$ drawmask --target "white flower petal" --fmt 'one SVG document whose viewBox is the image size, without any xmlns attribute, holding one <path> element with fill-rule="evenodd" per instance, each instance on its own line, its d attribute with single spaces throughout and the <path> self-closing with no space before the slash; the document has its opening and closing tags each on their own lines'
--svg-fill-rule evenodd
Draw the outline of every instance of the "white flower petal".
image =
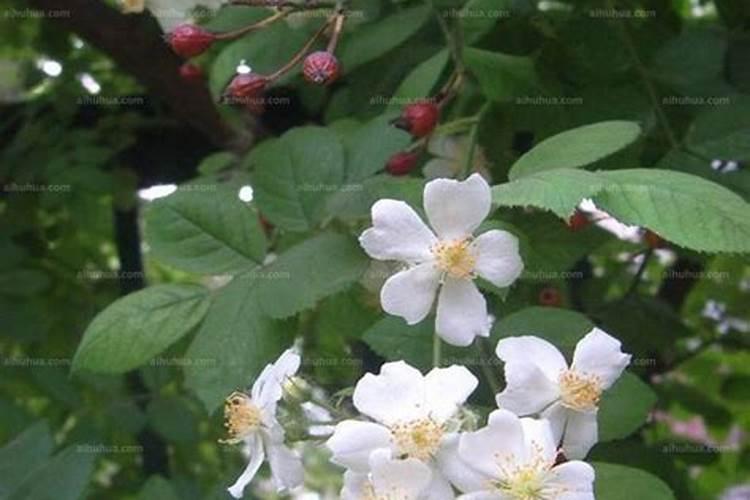
<svg viewBox="0 0 750 500">
<path fill-rule="evenodd" d="M 464 181 L 459 181 L 448 179 L 436 179 L 427 184 L 424 191 L 424 206 L 429 222 L 441 240 L 450 240 L 463 239 L 470 236 L 489 215 L 491 203 L 491 193 L 490 188 L 486 181 L 478 174 L 474 174 Z"/>
<path fill-rule="evenodd" d="M 521 418 L 521 424 L 523 428 L 526 450 L 533 453 L 527 454 L 527 460 L 532 460 L 537 457 L 540 450 L 542 455 L 547 462 L 553 462 L 557 454 L 557 444 L 554 439 L 553 435 L 549 422 L 543 419 Z"/>
<path fill-rule="evenodd" d="M 375 423 L 350 420 L 346 420 L 337 425 L 333 434 L 326 443 L 333 455 L 331 459 L 332 462 L 359 472 L 367 472 L 369 468 L 369 456 L 376 449 L 391 447 L 391 433 L 387 428 Z"/>
<path fill-rule="evenodd" d="M 499 408 L 507 409 L 521 416 L 533 414 L 542 410 L 559 398 L 559 386 L 550 380 L 536 365 L 526 361 L 507 361 L 504 370 L 506 382 L 505 390 L 496 396 L 496 401 Z"/>
<path fill-rule="evenodd" d="M 448 480 L 441 474 L 437 470 L 433 469 L 432 472 L 432 479 L 425 489 L 421 498 L 432 500 L 454 500 L 455 496 L 453 488 Z"/>
<path fill-rule="evenodd" d="M 459 433 L 451 433 L 443 438 L 442 444 L 435 458 L 437 467 L 446 478 L 461 491 L 468 492 L 479 490 L 486 486 L 489 477 L 479 473 L 460 457 L 458 449 L 459 445 L 460 437 Z"/>
<path fill-rule="evenodd" d="M 504 494 L 487 491 L 479 491 L 461 495 L 456 500 L 513 500 L 513 498 L 509 496 Z"/>
<path fill-rule="evenodd" d="M 262 439 L 260 435 L 256 433 L 251 436 L 247 442 L 247 446 L 249 454 L 249 461 L 245 469 L 235 483 L 227 489 L 231 496 L 238 499 L 242 498 L 245 487 L 253 480 L 265 458 Z"/>
<path fill-rule="evenodd" d="M 544 482 L 554 488 L 564 489 L 565 493 L 557 497 L 561 500 L 594 500 L 593 485 L 595 478 L 595 471 L 589 464 L 579 461 L 569 461 L 553 468 L 550 472 L 549 478 Z"/>
<path fill-rule="evenodd" d="M 304 475 L 303 465 L 299 456 L 292 450 L 283 444 L 276 444 L 267 446 L 268 459 L 274 483 L 278 491 L 290 490 L 299 486 L 303 483 Z"/>
<path fill-rule="evenodd" d="M 454 365 L 447 368 L 436 368 L 430 371 L 425 377 L 425 402 L 431 417 L 437 422 L 446 422 L 465 402 L 478 385 L 478 380 L 466 367 Z"/>
<path fill-rule="evenodd" d="M 376 375 L 369 373 L 365 374 L 356 385 L 353 395 L 354 406 L 362 413 L 377 421 L 389 426 L 395 423 L 426 417 L 424 378 L 420 371 L 402 361 L 386 363 L 381 367 L 380 374 Z"/>
<path fill-rule="evenodd" d="M 377 450 L 370 456 L 370 462 L 372 485 L 378 498 L 392 495 L 400 499 L 409 500 L 417 500 L 430 483 L 432 474 L 429 467 L 417 459 L 407 459 L 401 460 L 392 458 L 389 450 Z"/>
<path fill-rule="evenodd" d="M 359 239 L 361 246 L 372 258 L 380 260 L 396 260 L 409 263 L 416 263 L 423 262 L 432 258 L 431 248 L 436 242 L 436 238 L 432 232 L 409 205 L 401 201 L 383 199 L 376 202 L 372 208 L 372 214 L 373 226 L 362 233 Z"/>
<path fill-rule="evenodd" d="M 440 273 L 431 262 L 426 262 L 397 273 L 389 278 L 382 287 L 380 297 L 383 310 L 390 314 L 404 318 L 410 326 L 420 322 L 430 313 L 440 281 Z"/>
<path fill-rule="evenodd" d="M 512 455 L 519 457 L 525 455 L 523 430 L 520 419 L 512 413 L 506 410 L 495 410 L 490 414 L 487 426 L 477 431 L 463 434 L 460 439 L 459 446 L 459 456 L 472 467 L 481 473 L 491 478 L 498 479 L 505 479 L 500 476 L 501 470 L 497 468 L 497 463 L 505 460 Z"/>
<path fill-rule="evenodd" d="M 498 287 L 508 287 L 523 273 L 524 265 L 519 252 L 519 243 L 517 238 L 512 234 L 506 231 L 496 230 L 490 230 L 477 237 L 471 245 L 477 258 L 475 269 L 480 276 Z"/>
<path fill-rule="evenodd" d="M 557 383 L 560 373 L 567 369 L 567 364 L 562 354 L 550 343 L 540 338 L 532 336 L 521 336 L 517 337 L 511 337 L 500 340 L 496 349 L 496 353 L 499 358 L 507 363 L 510 362 L 529 362 L 535 364 L 545 375 L 549 380 Z"/>
<path fill-rule="evenodd" d="M 598 328 L 594 328 L 577 344 L 571 368 L 578 372 L 590 374 L 598 376 L 602 382 L 603 389 L 609 388 L 617 379 L 630 362 L 632 355 L 621 353 L 621 342 Z"/>
<path fill-rule="evenodd" d="M 598 433 L 597 414 L 594 412 L 576 412 L 572 411 L 568 413 L 567 422 L 564 433 L 562 446 L 566 457 L 570 459 L 581 459 L 585 457 L 598 440 Z"/>
<path fill-rule="evenodd" d="M 450 344 L 457 346 L 467 346 L 471 344 L 476 336 L 489 337 L 490 323 L 485 299 L 473 282 L 469 280 L 446 277 L 445 282 L 438 295 L 438 301 L 436 323 L 436 331 L 440 337 Z"/>
<path fill-rule="evenodd" d="M 291 377 L 298 371 L 301 361 L 299 354 L 292 349 L 288 349 L 279 357 L 275 363 L 267 365 L 258 377 L 252 387 L 251 396 L 253 403 L 275 415 L 275 405 L 281 398 L 283 394 L 283 385 L 287 378 Z"/>
<path fill-rule="evenodd" d="M 344 474 L 344 483 L 341 492 L 341 500 L 361 500 L 365 495 L 365 490 L 369 483 L 368 473 L 359 472 L 355 472 L 351 470 L 347 470 Z"/>
<path fill-rule="evenodd" d="M 565 429 L 567 423 L 568 415 L 571 411 L 564 406 L 559 402 L 556 402 L 546 409 L 540 414 L 541 418 L 545 419 L 549 422 L 555 442 L 559 446 L 561 442 Z"/>
</svg>

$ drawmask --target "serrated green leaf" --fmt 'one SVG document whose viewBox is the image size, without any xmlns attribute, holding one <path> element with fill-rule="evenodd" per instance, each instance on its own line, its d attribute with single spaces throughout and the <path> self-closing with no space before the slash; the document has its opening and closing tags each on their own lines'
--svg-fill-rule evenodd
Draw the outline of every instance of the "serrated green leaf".
<svg viewBox="0 0 750 500">
<path fill-rule="evenodd" d="M 263 280 L 262 293 L 259 297 L 260 304 L 264 312 L 274 318 L 284 318 L 313 307 L 319 300 L 348 288 L 358 280 L 366 270 L 368 263 L 367 257 L 355 241 L 345 236 L 332 233 L 326 233 L 305 241 L 281 254 L 276 260 L 261 271 Z"/>
<path fill-rule="evenodd" d="M 265 255 L 266 240 L 257 212 L 253 207 L 239 199 L 235 190 L 223 187 L 215 190 L 194 190 L 188 185 L 167 197 L 156 201 L 147 209 L 145 231 L 146 239 L 156 259 L 180 269 L 200 274 L 219 274 L 247 269 L 261 263 Z"/>
<path fill-rule="evenodd" d="M 581 170 L 569 169 L 557 169 L 536 173 L 508 183 L 494 186 L 492 190 L 494 204 L 505 207 L 522 207 L 529 206 L 551 211 L 560 217 L 567 220 L 574 212 L 577 206 L 583 199 L 592 197 L 603 188 L 603 182 L 596 174 Z"/>
<path fill-rule="evenodd" d="M 420 207 L 422 203 L 422 195 L 424 187 L 424 180 L 410 177 L 396 177 L 388 175 L 379 175 L 363 181 L 356 189 L 345 189 L 337 193 L 329 199 L 327 209 L 330 215 L 345 221 L 351 221 L 370 217 L 371 206 L 380 199 L 386 198 L 404 201 L 414 207 Z"/>
<path fill-rule="evenodd" d="M 255 166 L 254 181 L 255 193 L 258 206 L 262 213 L 276 226 L 291 231 L 303 232 L 311 230 L 323 218 L 325 200 L 341 187 L 345 173 L 345 159 L 343 146 L 335 133 L 325 128 L 315 127 L 301 127 L 293 130 L 277 140 L 264 143 L 251 153 L 250 162 Z"/>
<path fill-rule="evenodd" d="M 381 116 L 365 124 L 346 136 L 344 143 L 346 154 L 346 176 L 347 184 L 344 188 L 355 191 L 359 186 L 356 182 L 367 178 L 384 169 L 388 160 L 392 155 L 408 146 L 412 140 L 409 134 L 391 125 L 387 116 Z"/>
<path fill-rule="evenodd" d="M 7 498 L 23 481 L 26 476 L 40 463 L 46 460 L 51 454 L 54 447 L 54 442 L 47 423 L 40 421 L 29 427 L 0 449 L 0 498 Z"/>
<path fill-rule="evenodd" d="M 201 327 L 187 351 L 185 370 L 186 385 L 195 392 L 210 414 L 230 392 L 246 386 L 252 382 L 252 377 L 257 376 L 265 365 L 273 361 L 291 342 L 285 324 L 274 321 L 264 315 L 258 303 L 258 296 L 265 292 L 257 271 L 255 270 L 234 277 L 232 281 L 218 292 Z"/>
<path fill-rule="evenodd" d="M 510 9 L 512 6 L 512 0 L 469 0 L 459 13 L 460 20 L 467 44 L 471 44 L 478 41 L 485 35 L 492 30 L 501 19 L 510 15 Z"/>
<path fill-rule="evenodd" d="M 511 55 L 472 48 L 467 48 L 464 53 L 465 61 L 468 67 L 476 77 L 486 97 L 494 101 L 505 102 L 515 97 L 539 92 L 539 88 L 533 58 Z"/>
<path fill-rule="evenodd" d="M 450 57 L 450 52 L 444 49 L 437 53 L 416 67 L 401 83 L 394 95 L 390 107 L 394 110 L 399 110 L 407 103 L 430 96 L 440 77 L 447 65 Z"/>
<path fill-rule="evenodd" d="M 651 409 L 657 401 L 657 397 L 653 390 L 635 375 L 625 371 L 615 384 L 603 394 L 597 419 L 599 424 L 599 441 L 608 441 L 627 437 L 644 424 Z"/>
<path fill-rule="evenodd" d="M 682 173 L 656 169 L 634 169 L 602 172 L 598 174 L 605 187 L 594 198 L 597 205 L 623 223 L 646 227 L 671 242 L 695 250 L 709 252 L 750 252 L 750 205 L 733 192 L 719 185 L 695 176 Z"/>
<path fill-rule="evenodd" d="M 164 350 L 189 332 L 200 323 L 208 309 L 210 300 L 208 290 L 198 285 L 168 284 L 150 287 L 126 296 L 116 301 L 96 316 L 86 330 L 73 360 L 73 369 L 105 373 L 122 373 L 140 366 Z"/>
<path fill-rule="evenodd" d="M 429 17 L 430 9 L 425 6 L 410 7 L 374 23 L 363 26 L 342 42 L 342 49 L 340 57 L 341 64 L 345 71 L 350 72 L 359 66 L 378 58 L 400 45 L 413 35 L 422 27 Z"/>
<path fill-rule="evenodd" d="M 561 168 L 578 168 L 594 163 L 624 148 L 635 141 L 641 133 L 641 128 L 637 123 L 625 121 L 608 121 L 575 128 L 548 138 L 523 155 L 512 167 L 509 173 L 509 180 L 515 180 L 536 173 L 547 170 Z"/>
<path fill-rule="evenodd" d="M 630 500 L 634 498 L 641 500 L 674 500 L 674 495 L 668 486 L 660 479 L 642 470 L 615 464 L 601 463 L 593 463 L 596 475 L 595 484 L 595 496 L 597 500 Z"/>
</svg>

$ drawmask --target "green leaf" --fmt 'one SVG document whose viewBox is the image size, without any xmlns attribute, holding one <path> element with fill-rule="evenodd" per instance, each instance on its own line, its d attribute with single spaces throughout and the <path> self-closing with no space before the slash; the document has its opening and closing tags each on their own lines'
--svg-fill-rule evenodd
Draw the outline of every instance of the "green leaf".
<svg viewBox="0 0 750 500">
<path fill-rule="evenodd" d="M 430 9 L 424 5 L 416 7 L 409 8 L 378 21 L 364 26 L 353 33 L 343 41 L 340 58 L 342 66 L 346 72 L 350 72 L 359 66 L 374 60 L 400 45 L 412 36 L 422 27 L 429 17 Z"/>
<path fill-rule="evenodd" d="M 189 332 L 200 323 L 206 313 L 210 302 L 208 290 L 198 285 L 166 284 L 147 288 L 118 299 L 96 316 L 86 330 L 73 360 L 73 370 L 83 369 L 103 373 L 122 373 L 140 366 L 164 350 Z"/>
<path fill-rule="evenodd" d="M 140 491 L 136 500 L 179 500 L 180 497 L 177 494 L 171 483 L 160 476 L 151 476 Z"/>
<path fill-rule="evenodd" d="M 464 53 L 465 61 L 468 67 L 477 78 L 484 93 L 489 99 L 500 102 L 506 102 L 515 97 L 539 92 L 539 87 L 533 59 L 528 57 L 516 56 L 472 48 L 467 48 Z"/>
<path fill-rule="evenodd" d="M 27 474 L 50 456 L 54 447 L 53 439 L 46 422 L 41 421 L 32 425 L 0 449 L 0 498 L 7 498 L 23 481 Z"/>
<path fill-rule="evenodd" d="M 399 110 L 407 103 L 430 96 L 439 79 L 446 67 L 450 58 L 450 53 L 446 50 L 442 50 L 433 56 L 420 64 L 404 79 L 397 90 L 394 94 L 390 107 Z"/>
<path fill-rule="evenodd" d="M 84 449 L 79 449 L 80 445 L 68 447 L 56 455 L 50 460 L 42 463 L 32 470 L 17 489 L 9 496 L 7 500 L 77 500 L 81 498 L 93 470 L 94 461 L 96 454 Z"/>
<path fill-rule="evenodd" d="M 495 341 L 504 338 L 514 336 L 536 336 L 548 341 L 565 354 L 570 363 L 573 352 L 579 340 L 589 332 L 594 326 L 590 320 L 581 314 L 570 310 L 547 307 L 529 307 L 504 317 L 494 325 L 491 338 Z"/>
<path fill-rule="evenodd" d="M 313 229 L 324 215 L 324 204 L 328 196 L 339 189 L 344 179 L 344 150 L 336 134 L 326 128 L 314 127 L 300 127 L 289 132 L 280 139 L 265 142 L 251 153 L 250 161 L 256 168 L 254 179 L 255 193 L 259 209 L 275 226 L 292 231 L 303 232 Z"/>
<path fill-rule="evenodd" d="M 347 182 L 352 183 L 365 179 L 384 169 L 387 162 L 393 154 L 406 148 L 411 142 L 411 138 L 408 133 L 391 125 L 387 116 L 381 116 L 360 127 L 345 138 L 344 142 L 346 153 L 346 174 Z M 359 184 L 347 184 L 344 189 L 355 190 Z"/>
<path fill-rule="evenodd" d="M 422 195 L 424 187 L 424 180 L 410 177 L 396 177 L 388 175 L 379 175 L 363 181 L 356 189 L 345 189 L 332 196 L 328 203 L 328 212 L 333 216 L 345 221 L 353 221 L 358 219 L 369 218 L 372 205 L 380 199 L 386 198 L 404 201 L 414 207 L 420 207 L 422 203 Z"/>
<path fill-rule="evenodd" d="M 183 397 L 171 396 L 166 396 L 153 399 L 148 406 L 147 413 L 150 426 L 166 440 L 175 443 L 189 443 L 197 441 L 199 437 L 198 423 L 187 399 Z"/>
<path fill-rule="evenodd" d="M 478 41 L 485 35 L 490 32 L 501 19 L 510 15 L 510 10 L 512 6 L 512 0 L 469 0 L 460 12 L 460 20 L 467 44 L 472 44 Z"/>
<path fill-rule="evenodd" d="M 274 321 L 264 315 L 258 303 L 258 296 L 265 292 L 263 280 L 258 280 L 258 271 L 252 271 L 234 277 L 232 281 L 218 292 L 201 327 L 186 353 L 185 382 L 197 395 L 210 414 L 230 392 L 246 386 L 252 382 L 252 378 L 258 375 L 265 365 L 273 361 L 292 342 L 285 324 Z"/>
<path fill-rule="evenodd" d="M 641 427 L 646 420 L 650 411 L 657 400 L 657 396 L 651 388 L 635 375 L 625 371 L 615 384 L 603 394 L 598 416 L 599 430 L 599 441 L 607 441 L 625 438 Z"/>
<path fill-rule="evenodd" d="M 49 287 L 50 281 L 48 277 L 44 272 L 34 269 L 12 269 L 5 271 L 0 271 L 0 294 L 16 297 L 27 297 L 39 294 Z"/>
<path fill-rule="evenodd" d="M 272 263 L 260 271 L 259 279 L 263 281 L 262 292 L 259 297 L 260 304 L 264 312 L 274 318 L 284 318 L 313 307 L 319 300 L 348 288 L 358 280 L 366 270 L 369 260 L 355 241 L 340 234 L 326 233 L 307 240 L 283 253 Z"/>
<path fill-rule="evenodd" d="M 590 198 L 603 188 L 603 181 L 595 174 L 583 170 L 567 169 L 557 169 L 536 173 L 511 182 L 492 187 L 493 203 L 499 206 L 508 207 L 524 207 L 529 206 L 551 211 L 560 217 L 566 220 L 572 216 L 578 204 L 585 198 Z"/>
<path fill-rule="evenodd" d="M 668 486 L 660 479 L 644 471 L 620 465 L 604 463 L 593 463 L 596 475 L 595 484 L 595 496 L 597 500 L 630 500 L 634 498 L 641 500 L 674 500 L 674 495 Z"/>
<path fill-rule="evenodd" d="M 249 268 L 263 261 L 266 245 L 265 236 L 256 210 L 238 198 L 236 190 L 223 187 L 213 190 L 197 190 L 198 185 L 187 185 L 171 195 L 154 202 L 146 211 L 146 239 L 156 259 L 180 269 L 200 274 L 220 274 Z"/>
<path fill-rule="evenodd" d="M 678 172 L 654 169 L 633 169 L 601 172 L 597 175 L 604 182 L 604 188 L 594 199 L 598 206 L 623 223 L 646 227 L 671 242 L 695 250 L 709 252 L 750 252 L 750 205 L 733 192 L 719 185 L 698 177 Z"/>
<path fill-rule="evenodd" d="M 509 179 L 513 180 L 546 170 L 561 168 L 576 168 L 586 166 L 606 157 L 624 148 L 636 140 L 642 131 L 637 123 L 625 121 L 608 121 L 575 128 L 546 139 L 521 157 L 513 166 L 509 173 Z"/>
</svg>

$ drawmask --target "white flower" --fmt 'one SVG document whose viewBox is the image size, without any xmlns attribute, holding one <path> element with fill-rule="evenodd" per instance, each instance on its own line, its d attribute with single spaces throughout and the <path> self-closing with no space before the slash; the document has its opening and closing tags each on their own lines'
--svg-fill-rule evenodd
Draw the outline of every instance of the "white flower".
<svg viewBox="0 0 750 500">
<path fill-rule="evenodd" d="M 536 337 L 526 336 L 502 339 L 498 344 L 496 353 L 505 363 L 506 389 L 496 397 L 498 406 L 512 411 L 521 416 L 539 413 L 541 417 L 548 419 L 555 437 L 562 445 L 566 456 L 570 458 L 583 458 L 598 440 L 597 413 L 602 392 L 612 386 L 629 363 L 632 356 L 621 352 L 621 342 L 595 327 L 576 346 L 572 364 L 568 367 L 565 358 L 551 343 Z"/>
<path fill-rule="evenodd" d="M 284 444 L 284 431 L 276 418 L 277 404 L 283 394 L 283 383 L 298 371 L 300 364 L 300 356 L 292 350 L 286 350 L 274 364 L 267 365 L 253 385 L 250 396 L 244 393 L 236 392 L 229 396 L 225 404 L 225 424 L 229 438 L 222 442 L 231 443 L 244 443 L 249 462 L 245 470 L 237 480 L 228 490 L 233 497 L 241 499 L 245 486 L 251 482 L 267 455 L 275 485 L 280 491 L 294 488 L 301 484 L 303 479 L 303 472 L 300 458 Z"/>
<path fill-rule="evenodd" d="M 431 471 L 429 467 L 420 461 L 412 458 L 402 459 L 393 459 L 389 449 L 380 449 L 372 452 L 369 458 L 369 473 L 356 472 L 351 470 L 347 471 L 344 476 L 344 484 L 341 494 L 341 500 L 388 500 L 392 499 L 405 500 L 418 500 L 427 498 L 424 494 L 431 480 Z"/>
<path fill-rule="evenodd" d="M 431 138 L 428 144 L 428 152 L 435 157 L 430 159 L 424 167 L 423 172 L 426 178 L 433 179 L 444 177 L 452 178 L 462 172 L 468 159 L 471 145 L 468 136 L 442 135 L 436 135 Z M 474 152 L 472 169 L 489 180 L 489 175 L 487 171 L 487 160 L 481 147 L 477 145 Z"/>
<path fill-rule="evenodd" d="M 402 361 L 383 364 L 379 375 L 367 374 L 356 385 L 353 397 L 354 407 L 374 421 L 345 420 L 337 425 L 333 435 L 326 444 L 333 453 L 332 461 L 355 472 L 370 473 L 370 458 L 373 451 L 380 449 L 390 450 L 393 457 L 401 459 L 414 459 L 428 465 L 433 474 L 427 493 L 430 499 L 436 500 L 453 498 L 453 490 L 441 470 L 447 447 L 455 435 L 449 427 L 450 421 L 478 384 L 478 380 L 465 367 L 457 366 L 433 369 L 426 376 Z"/>
<path fill-rule="evenodd" d="M 439 288 L 436 324 L 436 332 L 451 345 L 466 346 L 477 336 L 488 336 L 490 327 L 485 299 L 473 281 L 478 275 L 499 287 L 507 287 L 519 277 L 523 268 L 516 237 L 506 231 L 490 230 L 474 238 L 473 233 L 490 213 L 491 199 L 490 187 L 479 174 L 475 174 L 462 182 L 446 179 L 440 179 L 429 182 L 424 189 L 424 209 L 435 233 L 427 227 L 413 209 L 403 202 L 389 199 L 378 200 L 372 207 L 373 227 L 366 230 L 360 237 L 361 246 L 373 259 L 401 261 L 408 267 L 389 278 L 381 290 L 381 305 L 386 312 L 403 318 L 411 325 L 421 321 L 429 314 Z"/>
<path fill-rule="evenodd" d="M 555 466 L 557 453 L 554 438 L 548 421 L 525 418 L 521 419 L 507 410 L 497 410 L 490 414 L 487 426 L 475 432 L 463 434 L 460 439 L 459 452 L 460 457 L 480 474 L 469 486 L 466 493 L 458 498 L 465 500 L 594 500 L 593 485 L 595 474 L 592 466 L 580 461 L 571 461 Z"/>
</svg>

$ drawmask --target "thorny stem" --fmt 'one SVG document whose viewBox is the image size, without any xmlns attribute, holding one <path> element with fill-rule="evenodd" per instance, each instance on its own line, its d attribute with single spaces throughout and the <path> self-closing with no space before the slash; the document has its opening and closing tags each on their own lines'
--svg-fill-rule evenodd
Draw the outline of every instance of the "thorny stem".
<svg viewBox="0 0 750 500">
<path fill-rule="evenodd" d="M 295 55 L 291 60 L 272 74 L 267 77 L 270 82 L 279 78 L 289 71 L 301 61 L 316 41 L 320 38 L 331 23 L 332 19 L 328 19 L 321 27 Z"/>
<path fill-rule="evenodd" d="M 237 38 L 254 31 L 260 30 L 289 15 L 292 12 L 289 10 L 285 10 L 276 13 L 260 21 L 238 29 L 233 31 L 215 34 L 215 38 L 219 40 L 225 40 Z"/>
</svg>

